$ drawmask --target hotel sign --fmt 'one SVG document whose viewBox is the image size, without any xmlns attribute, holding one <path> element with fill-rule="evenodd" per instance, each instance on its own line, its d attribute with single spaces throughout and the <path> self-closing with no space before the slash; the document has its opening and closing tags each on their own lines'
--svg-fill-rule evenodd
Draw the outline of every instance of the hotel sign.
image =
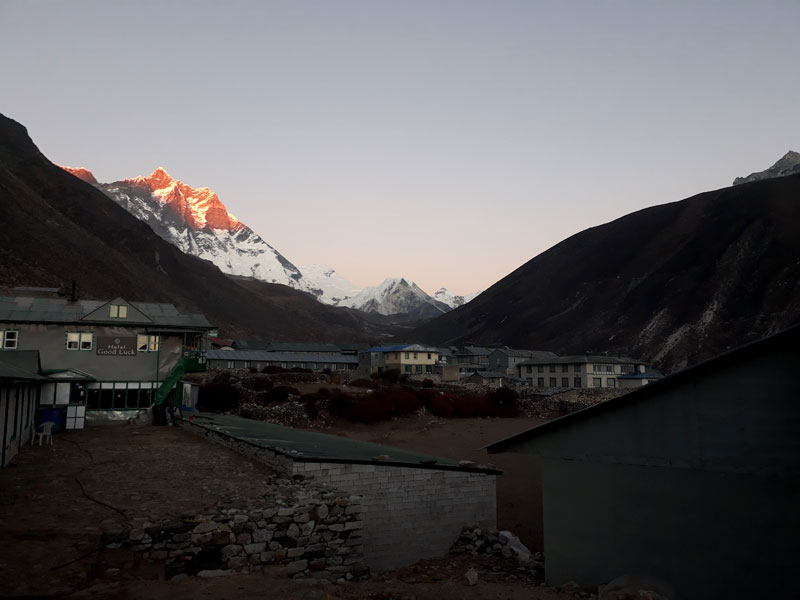
<svg viewBox="0 0 800 600">
<path fill-rule="evenodd" d="M 137 337 L 122 337 L 100 336 L 97 342 L 97 354 L 108 356 L 136 356 L 137 352 L 136 347 Z"/>
</svg>

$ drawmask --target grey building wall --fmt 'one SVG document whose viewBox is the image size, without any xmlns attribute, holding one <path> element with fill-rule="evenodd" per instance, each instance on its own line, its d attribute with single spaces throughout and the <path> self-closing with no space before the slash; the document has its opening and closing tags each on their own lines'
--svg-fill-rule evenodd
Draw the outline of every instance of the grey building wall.
<svg viewBox="0 0 800 600">
<path fill-rule="evenodd" d="M 690 469 L 551 459 L 542 459 L 544 486 L 543 499 L 544 539 L 547 584 L 556 586 L 572 580 L 592 589 L 622 574 L 645 574 L 669 583 L 681 598 L 796 598 L 796 585 L 797 537 L 799 531 L 800 481 L 768 475 L 717 473 Z"/>
<path fill-rule="evenodd" d="M 446 555 L 464 525 L 477 525 L 483 528 L 496 527 L 496 475 L 456 470 L 425 469 L 384 465 L 375 465 L 295 462 L 294 473 L 314 477 L 316 481 L 327 483 L 361 496 L 365 564 L 374 572 L 406 566 L 420 559 Z"/>
<path fill-rule="evenodd" d="M 796 566 L 800 560 L 800 401 L 800 382 L 795 373 L 800 351 L 793 342 L 768 352 L 752 351 L 725 359 L 721 366 L 697 368 L 641 390 L 541 427 L 540 431 L 516 441 L 508 450 L 542 456 L 544 541 L 547 583 L 559 584 L 572 579 L 589 588 L 624 574 L 636 572 L 660 577 L 674 586 L 681 598 L 785 598 L 797 596 Z"/>
<path fill-rule="evenodd" d="M 38 395 L 38 384 L 24 382 L 0 381 L 0 467 L 6 466 L 9 462 L 19 451 L 22 446 L 30 441 L 32 434 L 34 418 Z"/>
<path fill-rule="evenodd" d="M 178 362 L 182 351 L 183 337 L 174 335 L 161 335 L 161 343 L 160 352 L 137 352 L 135 356 L 105 356 L 97 354 L 98 338 L 102 336 L 135 338 L 139 334 L 146 334 L 146 327 L 118 327 L 87 324 L 74 325 L 50 324 L 20 324 L 12 326 L 19 331 L 19 350 L 39 350 L 42 370 L 75 368 L 91 374 L 99 381 L 151 381 L 162 380 Z M 92 350 L 66 350 L 66 332 L 90 332 L 94 334 Z"/>
</svg>

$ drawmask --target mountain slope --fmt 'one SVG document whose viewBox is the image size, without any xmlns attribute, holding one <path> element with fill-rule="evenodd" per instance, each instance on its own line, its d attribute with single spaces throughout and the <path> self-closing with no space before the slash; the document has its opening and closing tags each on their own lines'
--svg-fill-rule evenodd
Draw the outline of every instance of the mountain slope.
<svg viewBox="0 0 800 600">
<path fill-rule="evenodd" d="M 244 337 L 283 340 L 367 340 L 376 338 L 378 329 L 354 312 L 322 305 L 309 296 L 283 286 L 257 282 L 244 286 L 207 262 L 185 254 L 153 233 L 152 229 L 110 200 L 105 194 L 53 164 L 42 155 L 19 123 L 0 115 L 0 202 L 5 226 L 0 229 L 0 284 L 9 287 L 17 285 L 67 287 L 73 279 L 78 281 L 79 294 L 85 297 L 106 298 L 119 295 L 131 301 L 144 300 L 172 302 L 187 309 L 200 311 L 228 337 Z"/>
<path fill-rule="evenodd" d="M 336 272 L 332 267 L 316 264 L 300 266 L 300 269 L 305 279 L 312 288 L 321 290 L 321 293 L 316 297 L 319 301 L 327 304 L 336 305 L 342 300 L 358 293 L 361 289 L 356 286 Z"/>
<path fill-rule="evenodd" d="M 522 348 L 545 348 L 561 354 L 608 353 L 638 356 L 668 370 L 694 363 L 789 326 L 800 319 L 800 174 L 703 193 L 680 202 L 649 208 L 574 235 L 536 257 L 482 293 L 474 301 L 415 330 L 420 341 L 441 344 L 467 340 L 482 344 L 499 343 Z"/>
</svg>

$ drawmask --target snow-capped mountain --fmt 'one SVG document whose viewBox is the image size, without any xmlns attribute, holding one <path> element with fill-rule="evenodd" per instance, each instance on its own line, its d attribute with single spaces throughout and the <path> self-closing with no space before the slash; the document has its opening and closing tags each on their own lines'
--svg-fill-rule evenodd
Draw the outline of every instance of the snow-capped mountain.
<svg viewBox="0 0 800 600">
<path fill-rule="evenodd" d="M 753 173 L 746 177 L 736 177 L 732 185 L 737 185 L 750 182 L 767 179 L 786 176 L 800 173 L 800 153 L 790 150 L 772 166 L 764 171 Z"/>
<path fill-rule="evenodd" d="M 337 305 L 385 315 L 392 315 L 401 313 L 420 318 L 435 317 L 450 311 L 449 306 L 431 297 L 414 283 L 403 278 L 388 278 L 377 286 L 365 288 L 355 295 L 340 302 Z"/>
<path fill-rule="evenodd" d="M 282 284 L 311 294 L 322 303 L 390 315 L 402 314 L 416 320 L 438 316 L 468 301 L 471 297 L 456 296 L 444 288 L 438 291 L 439 298 L 432 298 L 414 283 L 402 278 L 387 279 L 378 286 L 361 289 L 347 280 L 330 267 L 317 264 L 308 265 L 298 268 L 227 210 L 217 195 L 210 188 L 194 188 L 172 177 L 160 166 L 151 175 L 109 183 L 99 183 L 89 169 L 61 167 L 67 171 L 99 189 L 134 216 L 150 225 L 155 233 L 184 252 L 212 262 L 224 273 L 255 278 L 266 282 Z"/>
<path fill-rule="evenodd" d="M 305 280 L 313 287 L 321 290 L 321 294 L 317 298 L 319 301 L 327 304 L 336 305 L 341 301 L 351 297 L 359 293 L 361 289 L 343 277 L 332 268 L 324 265 L 314 264 L 309 265 L 303 265 L 299 267 Z"/>
<path fill-rule="evenodd" d="M 473 299 L 482 292 L 476 292 L 466 295 L 467 296 L 456 295 L 445 287 L 442 287 L 433 294 L 432 298 L 447 305 L 452 309 L 460 307 Z"/>
<path fill-rule="evenodd" d="M 151 175 L 110 183 L 97 183 L 90 170 L 62 167 L 83 180 L 93 184 L 130 213 L 149 224 L 155 233 L 184 252 L 210 261 L 226 274 L 252 277 L 268 282 L 286 285 L 318 297 L 324 293 L 305 279 L 300 270 L 252 230 L 227 211 L 217 194 L 208 188 L 194 188 L 171 176 L 160 166 Z"/>
</svg>

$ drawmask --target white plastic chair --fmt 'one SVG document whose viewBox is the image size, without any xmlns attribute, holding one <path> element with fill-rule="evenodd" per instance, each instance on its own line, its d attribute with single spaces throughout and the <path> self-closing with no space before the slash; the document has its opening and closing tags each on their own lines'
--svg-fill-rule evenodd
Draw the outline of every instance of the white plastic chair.
<svg viewBox="0 0 800 600">
<path fill-rule="evenodd" d="M 30 441 L 32 446 L 36 435 L 40 436 L 39 437 L 39 446 L 43 445 L 42 444 L 42 440 L 45 436 L 47 439 L 47 443 L 51 445 L 53 444 L 52 435 L 52 429 L 55 424 L 54 422 L 50 421 L 40 424 L 34 431 L 34 438 Z"/>
</svg>

